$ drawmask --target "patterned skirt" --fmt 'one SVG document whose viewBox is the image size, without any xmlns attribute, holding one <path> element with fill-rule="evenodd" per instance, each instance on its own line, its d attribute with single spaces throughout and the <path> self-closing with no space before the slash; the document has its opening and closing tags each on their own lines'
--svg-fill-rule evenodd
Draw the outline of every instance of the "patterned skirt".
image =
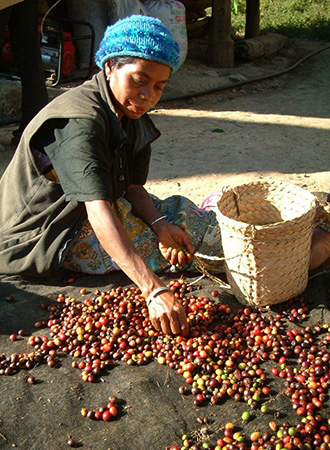
<svg viewBox="0 0 330 450">
<path fill-rule="evenodd" d="M 207 268 L 216 272 L 224 272 L 224 265 L 220 231 L 215 212 L 210 208 L 201 209 L 187 198 L 177 195 L 161 200 L 153 195 L 152 198 L 157 209 L 161 215 L 166 215 L 168 221 L 181 227 L 191 240 L 195 252 L 206 257 Z M 120 270 L 116 263 L 102 247 L 88 221 L 83 224 L 81 230 L 71 244 L 61 265 L 64 269 L 87 274 L 105 274 L 115 270 Z M 138 252 L 154 272 L 173 271 L 177 269 L 163 257 L 158 248 L 157 237 L 151 228 L 144 222 L 133 214 L 130 203 L 121 197 L 116 203 L 116 211 L 119 218 Z M 190 266 L 184 268 L 184 270 L 196 271 L 196 266 L 194 261 Z"/>
</svg>

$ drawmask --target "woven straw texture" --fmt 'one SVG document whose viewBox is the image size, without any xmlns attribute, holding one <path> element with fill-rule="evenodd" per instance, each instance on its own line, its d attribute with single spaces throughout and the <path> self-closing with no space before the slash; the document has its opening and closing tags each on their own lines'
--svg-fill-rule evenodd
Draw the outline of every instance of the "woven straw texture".
<svg viewBox="0 0 330 450">
<path fill-rule="evenodd" d="M 245 185 L 225 188 L 222 196 L 218 203 L 217 217 L 221 231 L 224 254 L 226 262 L 226 274 L 232 292 L 241 303 L 259 306 L 265 306 L 283 302 L 298 295 L 306 288 L 308 280 L 308 271 L 312 233 L 315 225 L 317 201 L 314 195 L 295 185 L 284 183 L 253 182 Z"/>
</svg>

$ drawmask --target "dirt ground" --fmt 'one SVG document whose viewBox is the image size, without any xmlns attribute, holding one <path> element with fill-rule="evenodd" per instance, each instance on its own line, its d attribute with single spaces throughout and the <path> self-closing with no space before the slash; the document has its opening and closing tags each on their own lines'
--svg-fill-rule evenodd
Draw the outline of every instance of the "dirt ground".
<svg viewBox="0 0 330 450">
<path fill-rule="evenodd" d="M 298 60 L 313 52 L 326 48 L 327 44 L 311 41 L 293 41 L 274 56 L 254 62 L 238 62 L 232 69 L 213 69 L 204 64 L 205 42 L 192 47 L 182 69 L 174 75 L 164 95 L 164 99 L 150 115 L 163 134 L 154 145 L 148 189 L 161 198 L 174 194 L 184 195 L 199 204 L 205 196 L 225 185 L 235 185 L 257 180 L 282 180 L 294 183 L 311 191 L 330 191 L 330 105 L 330 49 L 325 50 L 309 58 L 284 75 L 268 77 L 290 68 Z M 270 365 L 267 373 L 272 392 L 268 400 L 269 414 L 263 415 L 258 409 L 250 422 L 242 423 L 241 415 L 248 407 L 231 399 L 220 405 L 211 405 L 200 408 L 194 406 L 192 396 L 178 395 L 178 389 L 183 383 L 182 378 L 172 370 L 155 362 L 141 367 L 121 363 L 97 383 L 83 383 L 78 371 L 72 368 L 72 358 L 63 356 L 54 370 L 42 364 L 32 370 L 38 381 L 34 386 L 26 383 L 27 371 L 21 371 L 13 376 L 0 376 L 0 449 L 16 448 L 23 450 L 66 449 L 69 435 L 78 441 L 78 446 L 87 450 L 164 450 L 174 444 L 181 445 L 181 436 L 187 433 L 213 444 L 226 422 L 231 421 L 247 435 L 257 429 L 263 431 L 270 420 L 298 422 L 288 397 L 284 395 L 285 382 L 270 376 Z M 83 286 L 91 296 L 96 288 L 106 290 L 113 286 L 127 286 L 131 282 L 119 272 L 113 275 L 81 277 L 71 282 L 63 275 L 45 280 L 0 277 L 0 353 L 27 352 L 27 336 L 13 342 L 8 339 L 10 334 L 24 328 L 27 334 L 47 334 L 47 330 L 35 331 L 34 322 L 47 317 L 40 304 L 54 301 L 61 292 L 81 299 L 80 290 Z M 321 269 L 311 279 L 303 296 L 312 302 L 307 324 L 330 323 L 329 300 L 330 273 Z M 79 415 L 81 407 L 96 408 L 102 405 L 111 393 L 122 399 L 120 417 L 109 423 L 91 421 Z M 15 149 L 10 146 L 11 133 L 15 125 L 0 128 L 0 175 L 4 170 Z M 218 286 L 214 281 L 205 278 L 193 285 L 200 287 L 196 295 L 209 295 Z M 218 299 L 237 309 L 239 305 L 234 297 L 221 290 Z M 267 75 L 266 80 L 235 87 L 235 83 L 243 82 Z M 200 91 L 220 87 L 219 91 L 206 95 L 199 95 Z M 194 282 L 200 274 L 185 274 L 189 282 Z M 201 416 L 210 418 L 207 426 L 196 421 Z M 284 311 L 289 307 L 286 303 L 276 307 L 273 311 Z M 325 416 L 329 417 L 329 399 L 325 405 Z M 183 94 L 192 96 L 186 99 L 172 99 Z M 165 282 L 179 275 L 166 275 Z M 60 86 L 55 94 L 59 93 L 68 86 Z M 11 296 L 15 299 L 11 302 L 5 301 Z"/>
<path fill-rule="evenodd" d="M 162 137 L 154 146 L 149 185 L 151 191 L 160 196 L 177 193 L 187 196 L 198 204 L 207 195 L 225 185 L 235 185 L 257 180 L 280 180 L 292 182 L 311 191 L 330 190 L 330 155 L 329 151 L 330 127 L 329 85 L 330 77 L 330 49 L 308 59 L 288 74 L 261 82 L 246 85 L 239 89 L 224 90 L 207 96 L 195 97 L 190 100 L 171 102 L 156 110 L 151 116 L 162 132 Z M 278 54 L 262 62 L 250 63 L 227 70 L 227 86 L 230 72 L 251 78 L 284 70 L 300 57 L 321 48 L 319 44 L 307 41 L 293 44 Z M 197 88 L 202 89 L 205 80 L 207 88 L 212 88 L 217 82 L 216 70 L 202 67 Z M 195 85 L 188 79 L 188 85 L 195 89 Z"/>
</svg>

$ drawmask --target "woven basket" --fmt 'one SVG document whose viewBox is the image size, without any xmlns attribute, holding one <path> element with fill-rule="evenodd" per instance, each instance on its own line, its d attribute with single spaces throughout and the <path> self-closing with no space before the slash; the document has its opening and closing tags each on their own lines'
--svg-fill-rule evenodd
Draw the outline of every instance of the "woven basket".
<svg viewBox="0 0 330 450">
<path fill-rule="evenodd" d="M 278 183 L 255 182 L 225 189 L 218 203 L 217 217 L 221 230 L 227 277 L 232 292 L 241 303 L 259 306 L 265 306 L 283 302 L 300 294 L 307 286 L 312 233 L 315 226 L 317 202 L 315 196 L 307 191 L 295 185 L 282 182 Z"/>
</svg>

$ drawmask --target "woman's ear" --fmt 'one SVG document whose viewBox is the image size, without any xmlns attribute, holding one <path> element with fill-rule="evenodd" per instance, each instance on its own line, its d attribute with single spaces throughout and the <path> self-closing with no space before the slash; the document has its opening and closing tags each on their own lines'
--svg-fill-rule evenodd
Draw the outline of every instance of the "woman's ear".
<svg viewBox="0 0 330 450">
<path fill-rule="evenodd" d="M 106 77 L 109 81 L 109 79 L 111 75 L 111 66 L 109 61 L 106 61 L 105 64 L 105 71 Z"/>
</svg>

